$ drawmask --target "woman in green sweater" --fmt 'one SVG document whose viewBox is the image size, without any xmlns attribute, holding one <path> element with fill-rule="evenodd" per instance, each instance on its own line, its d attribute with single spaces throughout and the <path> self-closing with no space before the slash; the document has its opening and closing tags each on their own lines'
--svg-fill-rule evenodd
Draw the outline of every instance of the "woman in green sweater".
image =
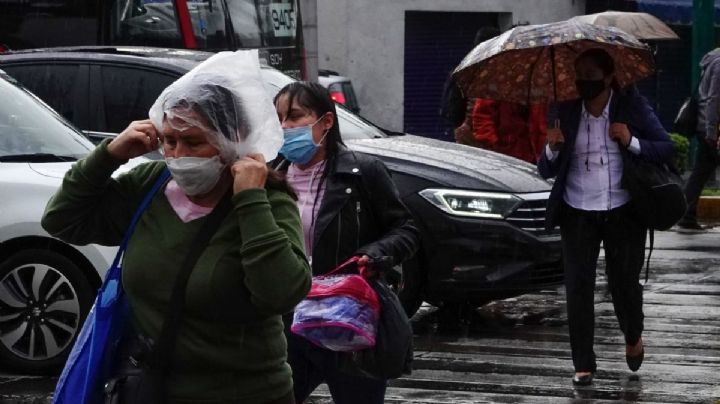
<svg viewBox="0 0 720 404">
<path fill-rule="evenodd" d="M 135 210 L 166 167 L 170 170 L 171 178 L 155 195 L 132 234 L 122 265 L 122 281 L 130 307 L 135 332 L 156 341 L 162 327 L 174 280 L 188 251 L 195 248 L 191 241 L 213 208 L 224 198 L 231 198 L 232 208 L 201 254 L 187 284 L 185 304 L 167 378 L 167 403 L 293 403 L 291 371 L 286 361 L 286 346 L 281 315 L 292 310 L 308 291 L 311 283 L 309 266 L 304 253 L 302 228 L 293 192 L 267 166 L 261 153 L 238 154 L 247 136 L 247 124 L 242 101 L 217 80 L 205 81 L 189 82 L 175 97 L 161 97 L 163 116 L 160 131 L 150 120 L 136 121 L 112 141 L 104 141 L 86 158 L 76 163 L 66 175 L 62 186 L 47 206 L 41 225 L 51 234 L 73 244 L 97 243 L 107 245 L 119 244 Z M 120 165 L 159 146 L 166 160 L 143 164 L 115 179 L 111 175 Z"/>
</svg>

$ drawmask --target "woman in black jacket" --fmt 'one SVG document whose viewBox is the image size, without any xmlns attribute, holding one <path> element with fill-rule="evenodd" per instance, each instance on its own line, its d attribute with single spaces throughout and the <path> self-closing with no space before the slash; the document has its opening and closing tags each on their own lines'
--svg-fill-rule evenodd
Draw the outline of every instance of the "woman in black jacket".
<svg viewBox="0 0 720 404">
<path fill-rule="evenodd" d="M 412 222 L 411 215 L 403 203 L 386 167 L 377 158 L 349 151 L 341 140 L 335 106 L 327 90 L 317 83 L 295 82 L 283 88 L 275 97 L 275 106 L 285 134 L 285 143 L 280 152 L 284 158 L 275 167 L 286 171 L 286 177 L 297 193 L 305 237 L 305 248 L 314 275 L 325 274 L 351 257 L 360 257 L 358 265 L 367 269 L 367 276 L 380 276 L 373 269 L 373 262 L 383 257 L 391 257 L 394 266 L 413 256 L 419 242 L 418 231 Z M 337 353 L 314 345 L 301 337 L 289 335 L 288 360 L 293 370 L 295 400 L 301 404 L 320 383 L 326 383 L 335 402 L 339 404 L 354 403 L 372 404 L 384 402 L 386 381 L 360 377 L 339 370 Z"/>
</svg>

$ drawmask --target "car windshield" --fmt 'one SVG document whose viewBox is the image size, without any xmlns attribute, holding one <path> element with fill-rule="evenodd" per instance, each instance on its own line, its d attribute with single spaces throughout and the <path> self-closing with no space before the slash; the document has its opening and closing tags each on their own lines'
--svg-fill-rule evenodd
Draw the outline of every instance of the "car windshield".
<svg viewBox="0 0 720 404">
<path fill-rule="evenodd" d="M 48 161 L 74 161 L 87 155 L 92 148 L 92 143 L 68 124 L 58 115 L 35 97 L 15 83 L 14 80 L 4 75 L 0 75 L 0 161 L 25 161 L 29 162 Z"/>
<path fill-rule="evenodd" d="M 382 138 L 387 136 L 381 129 L 368 121 L 354 114 L 341 104 L 336 103 L 336 107 L 340 126 L 340 130 L 343 140 L 378 138 Z M 294 81 L 295 80 L 281 72 L 270 68 L 265 68 L 263 71 L 263 77 L 266 83 L 266 88 L 269 94 L 273 97 L 277 94 L 282 87 Z"/>
</svg>

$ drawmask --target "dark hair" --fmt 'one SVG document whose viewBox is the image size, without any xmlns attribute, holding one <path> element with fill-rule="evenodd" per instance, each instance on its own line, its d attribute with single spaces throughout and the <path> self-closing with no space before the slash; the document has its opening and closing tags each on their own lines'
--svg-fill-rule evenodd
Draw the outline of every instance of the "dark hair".
<svg viewBox="0 0 720 404">
<path fill-rule="evenodd" d="M 499 35 L 503 32 L 497 27 L 493 26 L 482 26 L 476 33 L 474 39 L 474 45 L 478 45 L 480 43 L 490 39 Z"/>
<path fill-rule="evenodd" d="M 300 106 L 314 112 L 316 116 L 321 117 L 329 112 L 333 114 L 334 120 L 333 125 L 329 130 L 324 140 L 326 156 L 326 160 L 334 160 L 343 142 L 340 133 L 339 125 L 335 103 L 332 99 L 327 89 L 318 83 L 303 81 L 297 81 L 289 84 L 282 88 L 274 97 L 273 102 L 277 104 L 278 99 L 283 96 L 287 96 L 288 100 L 288 110 L 285 114 L 289 115 L 290 111 L 294 102 Z"/>
<path fill-rule="evenodd" d="M 293 200 L 297 201 L 298 199 L 297 195 L 293 188 L 289 184 L 286 179 L 284 175 L 277 171 L 269 167 L 267 176 L 266 181 L 265 188 L 275 190 L 281 191 L 287 193 Z"/>
<path fill-rule="evenodd" d="M 213 122 L 217 124 L 216 130 L 226 138 L 232 141 L 231 134 L 237 133 L 240 140 L 244 140 L 249 136 L 250 130 L 242 101 L 230 90 L 225 86 L 212 83 L 204 83 L 200 86 L 201 96 L 192 102 L 199 108 L 193 108 L 209 122 Z"/>
<path fill-rule="evenodd" d="M 603 72 L 605 76 L 607 76 L 613 73 L 615 69 L 614 65 L 614 61 L 608 52 L 603 49 L 599 48 L 592 48 L 582 52 L 576 57 L 575 62 L 575 66 L 581 59 L 589 59 L 593 61 Z"/>
<path fill-rule="evenodd" d="M 287 96 L 288 108 L 285 115 L 289 115 L 292 107 L 294 103 L 315 113 L 316 116 L 321 117 L 330 112 L 333 114 L 334 119 L 332 127 L 328 131 L 324 139 L 325 147 L 325 158 L 327 162 L 320 180 L 318 183 L 316 192 L 319 192 L 331 169 L 334 169 L 336 162 L 336 158 L 340 150 L 341 146 L 345 146 L 340 134 L 339 123 L 335 103 L 331 97 L 327 89 L 318 83 L 303 81 L 297 81 L 284 86 L 275 96 L 273 101 L 276 106 L 279 97 Z M 319 198 L 314 198 L 316 203 Z"/>
<path fill-rule="evenodd" d="M 250 131 L 248 119 L 246 115 L 242 100 L 228 88 L 232 85 L 224 76 L 205 75 L 199 80 L 200 84 L 189 94 L 175 94 L 182 89 L 176 89 L 174 93 L 170 93 L 165 102 L 164 109 L 183 108 L 189 108 L 196 112 L 207 125 L 229 140 L 234 140 L 232 134 L 237 133 L 239 140 L 245 140 L 249 135 Z"/>
</svg>

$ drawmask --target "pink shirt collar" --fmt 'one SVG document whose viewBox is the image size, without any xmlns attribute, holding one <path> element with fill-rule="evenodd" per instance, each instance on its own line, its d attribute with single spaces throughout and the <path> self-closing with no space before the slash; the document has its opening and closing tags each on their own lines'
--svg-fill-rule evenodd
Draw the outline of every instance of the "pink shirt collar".
<svg viewBox="0 0 720 404">
<path fill-rule="evenodd" d="M 174 180 L 170 180 L 165 189 L 164 193 L 168 201 L 179 218 L 185 223 L 198 219 L 207 215 L 214 209 L 211 207 L 204 207 L 196 204 L 189 200 L 187 196 L 180 188 Z"/>
</svg>

